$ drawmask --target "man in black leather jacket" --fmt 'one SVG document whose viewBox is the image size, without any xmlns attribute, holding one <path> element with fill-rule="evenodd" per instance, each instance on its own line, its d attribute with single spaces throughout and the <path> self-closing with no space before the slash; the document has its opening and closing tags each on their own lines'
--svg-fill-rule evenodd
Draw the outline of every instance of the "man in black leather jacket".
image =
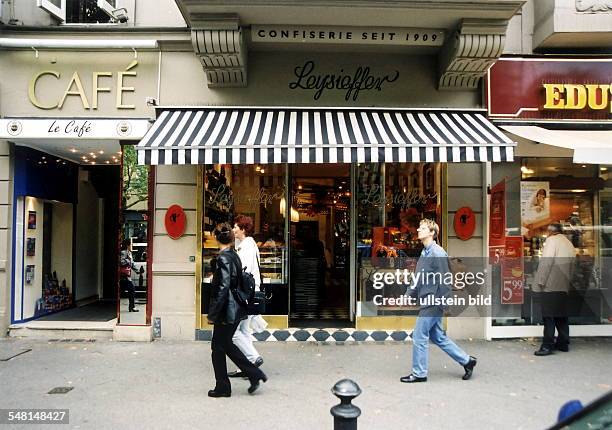
<svg viewBox="0 0 612 430">
<path fill-rule="evenodd" d="M 247 309 L 235 299 L 233 290 L 237 289 L 240 281 L 240 260 L 237 254 L 231 247 L 234 242 L 234 236 L 230 225 L 225 223 L 217 226 L 214 233 L 220 248 L 212 283 L 212 294 L 208 318 L 208 322 L 214 325 L 212 341 L 212 360 L 216 382 L 215 388 L 207 393 L 209 397 L 231 397 L 231 385 L 227 373 L 226 356 L 230 358 L 248 378 L 250 382 L 249 394 L 253 394 L 259 387 L 260 381 L 267 382 L 267 377 L 263 372 L 246 358 L 242 352 L 232 343 L 232 338 L 241 320 L 247 317 Z"/>
</svg>

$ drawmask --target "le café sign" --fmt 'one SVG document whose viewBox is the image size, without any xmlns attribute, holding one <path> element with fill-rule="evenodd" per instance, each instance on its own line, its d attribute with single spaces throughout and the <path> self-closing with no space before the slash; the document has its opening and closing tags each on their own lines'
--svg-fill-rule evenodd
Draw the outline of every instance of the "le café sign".
<svg viewBox="0 0 612 430">
<path fill-rule="evenodd" d="M 124 70 L 112 71 L 92 71 L 91 76 L 91 82 L 89 86 L 85 86 L 84 72 L 76 70 L 66 74 L 56 70 L 45 70 L 37 72 L 31 77 L 28 87 L 28 98 L 31 104 L 40 109 L 47 110 L 62 109 L 68 98 L 73 97 L 79 100 L 84 110 L 97 110 L 101 102 L 100 93 L 114 93 L 114 105 L 115 109 L 130 110 L 135 109 L 135 105 L 127 101 L 128 94 L 135 92 L 134 81 L 137 75 L 138 60 L 133 60 Z M 63 89 L 58 97 L 51 97 L 50 93 L 57 94 L 57 87 Z"/>
<path fill-rule="evenodd" d="M 489 71 L 487 77 L 487 103 L 490 117 L 498 118 L 534 120 L 541 119 L 549 120 L 582 119 L 612 121 L 612 59 L 547 59 L 525 58 L 501 58 Z"/>
</svg>

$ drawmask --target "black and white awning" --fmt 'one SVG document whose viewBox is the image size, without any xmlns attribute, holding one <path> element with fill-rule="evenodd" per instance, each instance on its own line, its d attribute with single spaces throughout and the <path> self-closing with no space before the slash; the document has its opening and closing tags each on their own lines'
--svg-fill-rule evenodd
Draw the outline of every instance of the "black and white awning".
<svg viewBox="0 0 612 430">
<path fill-rule="evenodd" d="M 240 108 L 215 107 L 216 108 L 172 109 L 162 110 L 157 120 L 137 146 L 139 164 L 227 164 L 395 162 L 459 162 L 512 161 L 514 143 L 489 121 L 481 111 L 350 109 Z"/>
</svg>

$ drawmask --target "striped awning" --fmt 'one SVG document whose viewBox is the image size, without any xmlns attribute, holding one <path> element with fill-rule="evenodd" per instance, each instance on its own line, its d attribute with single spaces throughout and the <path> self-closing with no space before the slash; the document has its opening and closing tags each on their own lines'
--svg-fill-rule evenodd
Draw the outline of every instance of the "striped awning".
<svg viewBox="0 0 612 430">
<path fill-rule="evenodd" d="M 447 162 L 512 161 L 514 143 L 486 118 L 482 111 L 359 109 L 232 108 L 216 107 L 215 108 L 163 109 L 154 124 L 137 146 L 139 164 L 226 164 L 393 162 Z"/>
</svg>

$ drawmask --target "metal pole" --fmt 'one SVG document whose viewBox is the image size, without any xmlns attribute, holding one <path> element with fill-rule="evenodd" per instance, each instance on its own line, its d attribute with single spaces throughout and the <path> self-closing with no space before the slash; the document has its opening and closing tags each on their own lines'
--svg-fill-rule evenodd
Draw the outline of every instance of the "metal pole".
<svg viewBox="0 0 612 430">
<path fill-rule="evenodd" d="M 344 379 L 337 382 L 332 388 L 332 393 L 339 398 L 341 403 L 332 407 L 330 411 L 334 419 L 334 430 L 357 430 L 357 418 L 360 416 L 361 412 L 360 408 L 351 403 L 353 399 L 361 394 L 361 389 L 355 382 L 349 379 Z"/>
</svg>

